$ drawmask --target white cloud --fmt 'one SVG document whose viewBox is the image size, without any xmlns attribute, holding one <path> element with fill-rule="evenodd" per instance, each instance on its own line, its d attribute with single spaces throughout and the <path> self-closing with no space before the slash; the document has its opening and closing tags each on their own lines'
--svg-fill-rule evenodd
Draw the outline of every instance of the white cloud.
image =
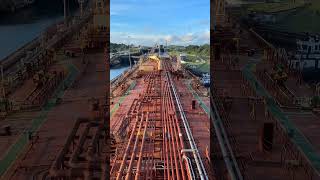
<svg viewBox="0 0 320 180">
<path fill-rule="evenodd" d="M 205 31 L 201 33 L 200 33 L 198 38 L 201 40 L 208 40 L 209 42 L 210 38 L 210 30 L 207 30 Z"/>
<path fill-rule="evenodd" d="M 173 43 L 181 40 L 180 39 L 178 36 L 174 35 L 167 35 L 164 39 L 169 43 Z"/>
<path fill-rule="evenodd" d="M 209 29 L 204 31 L 195 33 L 188 33 L 183 35 L 177 36 L 179 35 L 158 35 L 136 34 L 131 34 L 123 32 L 111 32 L 111 42 L 118 43 L 126 43 L 144 45 L 151 46 L 159 43 L 161 44 L 165 44 L 167 40 L 168 44 L 184 45 L 195 44 L 197 44 L 196 45 L 209 43 L 210 39 L 210 33 Z M 127 37 L 130 36 L 129 38 Z"/>
<path fill-rule="evenodd" d="M 181 39 L 183 41 L 187 43 L 190 42 L 194 41 L 197 37 L 198 36 L 192 33 L 188 33 L 188 34 L 182 36 Z"/>
</svg>

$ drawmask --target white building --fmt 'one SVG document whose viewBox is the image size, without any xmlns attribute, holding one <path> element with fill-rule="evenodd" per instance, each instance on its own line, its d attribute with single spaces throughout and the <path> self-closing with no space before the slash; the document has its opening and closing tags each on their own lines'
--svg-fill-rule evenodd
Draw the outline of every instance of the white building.
<svg viewBox="0 0 320 180">
<path fill-rule="evenodd" d="M 297 51 L 293 59 L 292 58 L 290 62 L 291 67 L 295 69 L 306 70 L 320 70 L 320 40 L 318 36 L 313 36 L 315 37 L 310 37 L 306 40 L 298 40 L 297 43 Z"/>
<path fill-rule="evenodd" d="M 181 61 L 185 61 L 187 57 L 187 55 L 183 53 L 184 54 L 180 54 L 180 59 Z"/>
</svg>

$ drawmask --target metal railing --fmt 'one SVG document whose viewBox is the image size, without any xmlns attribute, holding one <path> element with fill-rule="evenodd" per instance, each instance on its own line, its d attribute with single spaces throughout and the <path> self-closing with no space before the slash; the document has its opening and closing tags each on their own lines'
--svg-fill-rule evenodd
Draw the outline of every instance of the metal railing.
<svg viewBox="0 0 320 180">
<path fill-rule="evenodd" d="M 197 146 L 194 139 L 187 119 L 181 104 L 180 100 L 173 82 L 172 81 L 171 76 L 169 72 L 166 73 L 167 77 L 167 78 L 170 84 L 171 89 L 174 95 L 180 114 L 181 118 L 183 122 L 183 125 L 185 129 L 189 144 L 191 148 L 191 151 L 193 155 L 194 159 L 196 163 L 197 169 L 201 180 L 208 180 L 208 176 L 203 164 L 201 157 L 197 148 Z"/>
<path fill-rule="evenodd" d="M 233 152 L 232 148 L 228 139 L 228 136 L 224 127 L 217 107 L 213 99 L 211 99 L 212 106 L 211 109 L 210 114 L 210 118 L 212 122 L 214 125 L 214 129 L 217 136 L 221 151 L 222 151 L 224 161 L 225 161 L 228 171 L 231 177 L 231 179 L 236 180 L 242 180 L 243 178 L 242 174 L 241 173 L 237 162 Z"/>
</svg>

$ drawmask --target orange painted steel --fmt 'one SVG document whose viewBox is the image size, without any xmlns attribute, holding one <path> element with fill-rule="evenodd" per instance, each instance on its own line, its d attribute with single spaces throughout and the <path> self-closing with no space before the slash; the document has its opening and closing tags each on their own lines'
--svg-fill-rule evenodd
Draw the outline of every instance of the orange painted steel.
<svg viewBox="0 0 320 180">
<path fill-rule="evenodd" d="M 142 142 L 140 150 L 138 162 L 136 175 L 135 178 L 137 180 L 138 180 L 140 175 L 141 163 L 142 159 L 145 140 L 147 128 L 148 128 L 148 112 L 147 114 L 145 126 L 144 133 L 143 132 Z"/>
<path fill-rule="evenodd" d="M 194 162 L 190 161 L 193 157 L 191 153 L 184 150 L 190 149 L 189 145 L 185 144 L 186 140 L 186 134 L 182 128 L 184 128 L 176 112 L 176 99 L 172 91 L 172 81 L 167 74 L 173 72 L 172 64 L 166 60 L 162 60 L 162 70 L 149 72 L 143 74 L 142 78 L 138 79 L 137 86 L 142 87 L 138 97 L 134 98 L 126 117 L 130 119 L 135 119 L 137 121 L 129 123 L 127 130 L 129 137 L 127 141 L 117 147 L 118 153 L 112 161 L 112 169 L 110 173 L 111 179 L 136 179 L 174 179 L 179 180 L 196 179 L 199 174 L 195 174 L 193 170 L 196 166 Z"/>
<path fill-rule="evenodd" d="M 167 82 L 165 82 L 164 87 L 163 104 L 162 108 L 163 114 L 165 121 L 165 131 L 166 133 L 170 133 L 170 137 L 168 141 L 165 141 L 165 143 L 170 142 L 169 147 L 171 146 L 172 148 L 174 160 L 176 175 L 176 179 L 180 179 L 180 175 L 183 180 L 186 178 L 185 175 L 182 159 L 180 152 L 182 148 L 178 141 L 180 140 L 178 134 L 177 129 L 175 128 L 177 122 L 178 121 L 174 122 L 174 118 L 172 117 L 174 113 L 173 105 L 172 96 L 171 98 L 169 88 Z M 174 173 L 172 173 L 173 177 L 174 178 L 175 178 Z M 172 156 L 172 152 L 171 154 L 171 158 Z M 170 169 L 173 170 L 173 168 Z M 179 170 L 180 167 L 180 172 Z"/>
<path fill-rule="evenodd" d="M 134 174 L 135 179 L 139 179 L 141 172 L 142 167 L 142 162 L 146 153 L 144 153 L 146 148 L 145 145 L 147 139 L 146 134 L 148 129 L 149 115 L 150 110 L 151 98 L 157 96 L 157 93 L 154 87 L 155 87 L 156 82 L 155 78 L 158 77 L 157 73 L 151 73 L 143 79 L 146 83 L 146 87 L 144 88 L 144 92 L 139 98 L 136 103 L 141 105 L 137 107 L 136 119 L 137 120 L 134 126 L 131 130 L 131 134 L 127 145 L 126 150 L 123 156 L 120 167 L 117 174 L 117 179 L 122 179 L 125 174 L 125 179 L 131 179 L 133 174 L 133 167 L 137 165 L 135 176 Z M 140 138 L 142 129 L 144 132 L 142 138 Z M 131 153 L 130 160 L 127 159 L 129 153 Z M 136 162 L 136 157 L 138 154 L 138 162 Z M 139 153 L 137 153 L 137 149 L 141 149 Z M 126 174 L 123 172 L 126 167 Z M 132 145 L 133 140 L 135 143 Z M 151 175 L 148 172 L 147 175 Z M 144 131 L 143 129 L 144 125 Z M 149 157 L 150 160 L 150 157 L 152 154 Z M 152 108 L 155 109 L 157 108 Z M 128 167 L 127 165 L 128 162 Z"/>
<path fill-rule="evenodd" d="M 121 179 L 120 178 L 122 174 L 122 172 L 124 168 L 126 162 L 127 154 L 128 154 L 131 143 L 134 136 L 134 133 L 132 133 L 128 142 L 129 142 L 129 145 L 128 143 L 125 153 L 123 157 L 123 161 L 121 163 L 117 178 L 117 179 Z M 136 122 L 133 129 L 136 129 L 136 125 L 137 127 L 139 117 L 137 115 L 136 120 Z"/>
<path fill-rule="evenodd" d="M 129 162 L 129 166 L 127 171 L 126 178 L 124 179 L 129 180 L 131 177 L 131 173 L 133 162 L 135 158 L 136 154 L 136 151 L 139 139 L 140 139 L 139 136 L 140 136 L 139 134 L 141 130 L 142 125 L 144 121 L 144 114 L 142 114 L 142 115 L 139 127 L 138 132 L 136 136 L 137 136 L 135 140 L 135 143 L 133 148 L 133 152 L 131 156 L 131 158 Z"/>
</svg>

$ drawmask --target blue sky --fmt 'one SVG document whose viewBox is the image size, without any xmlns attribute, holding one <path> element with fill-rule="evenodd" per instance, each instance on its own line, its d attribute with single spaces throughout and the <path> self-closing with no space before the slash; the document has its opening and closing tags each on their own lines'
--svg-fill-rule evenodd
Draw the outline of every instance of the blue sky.
<svg viewBox="0 0 320 180">
<path fill-rule="evenodd" d="M 111 33 L 111 42 L 116 43 L 126 43 L 144 45 L 153 45 L 157 43 L 164 44 L 167 39 L 168 45 L 173 44 L 177 45 L 200 44 L 209 43 L 210 35 L 210 0 L 110 0 L 110 11 L 111 19 L 110 23 L 111 27 L 110 29 Z"/>
</svg>

